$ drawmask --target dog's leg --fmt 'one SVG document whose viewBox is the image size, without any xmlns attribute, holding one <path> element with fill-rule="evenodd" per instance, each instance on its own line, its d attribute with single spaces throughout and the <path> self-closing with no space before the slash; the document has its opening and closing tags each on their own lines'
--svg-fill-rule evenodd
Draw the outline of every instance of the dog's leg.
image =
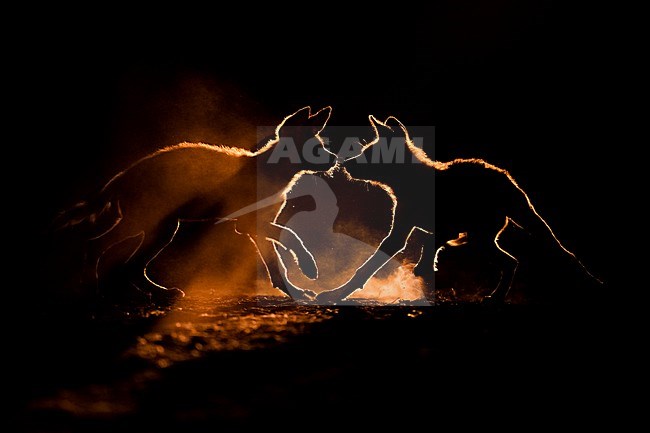
<svg viewBox="0 0 650 433">
<path fill-rule="evenodd" d="M 424 238 L 422 239 L 421 248 L 421 254 L 417 263 L 413 270 L 415 275 L 426 279 L 434 277 L 434 263 L 437 251 L 436 238 L 432 234 L 423 234 Z"/>
<path fill-rule="evenodd" d="M 498 232 L 494 239 L 494 244 L 497 250 L 498 248 L 497 256 L 501 262 L 501 278 L 497 286 L 492 293 L 484 298 L 484 301 L 489 302 L 504 302 L 510 289 L 519 263 L 516 257 L 499 245 L 499 240 L 500 236 L 506 229 L 511 221 L 507 216 L 504 225 Z"/>
<path fill-rule="evenodd" d="M 389 235 L 382 242 L 379 247 L 369 259 L 357 269 L 353 277 L 340 287 L 332 290 L 320 293 L 316 298 L 317 303 L 335 303 L 344 299 L 357 290 L 362 289 L 369 279 L 397 254 L 404 249 L 410 235 L 414 228 L 411 224 L 407 223 L 394 225 Z M 395 221 L 400 221 L 397 217 Z"/>
<path fill-rule="evenodd" d="M 258 234 L 256 241 L 250 234 L 249 239 L 255 244 L 258 252 L 263 262 L 272 285 L 280 290 L 295 300 L 311 300 L 315 293 L 301 289 L 293 285 L 289 280 L 287 276 L 287 272 L 285 266 L 279 258 L 276 248 L 284 248 L 283 245 L 276 242 Z"/>
<path fill-rule="evenodd" d="M 277 223 L 268 223 L 262 227 L 258 227 L 258 230 L 263 231 L 262 235 L 268 240 L 279 243 L 289 250 L 293 252 L 297 260 L 298 265 L 305 276 L 312 280 L 318 278 L 318 269 L 314 257 L 304 244 L 302 240 L 292 229 Z"/>
</svg>

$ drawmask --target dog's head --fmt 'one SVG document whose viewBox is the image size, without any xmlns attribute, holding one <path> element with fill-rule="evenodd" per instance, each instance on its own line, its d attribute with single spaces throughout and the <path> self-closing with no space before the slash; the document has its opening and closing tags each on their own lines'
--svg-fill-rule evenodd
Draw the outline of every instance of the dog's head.
<svg viewBox="0 0 650 433">
<path fill-rule="evenodd" d="M 301 170 L 322 171 L 326 170 L 334 164 L 336 156 L 327 149 L 326 144 L 320 134 L 328 122 L 332 109 L 328 106 L 315 112 L 309 107 L 305 107 L 286 117 L 276 129 L 276 139 L 267 162 L 274 164 L 288 163 Z"/>
<path fill-rule="evenodd" d="M 391 116 L 384 121 L 380 121 L 374 116 L 370 114 L 369 119 L 371 127 L 374 132 L 374 139 L 367 143 L 355 142 L 343 147 L 338 154 L 337 161 L 342 164 L 351 176 L 355 178 L 381 181 L 382 175 L 404 170 L 404 166 L 412 162 L 412 158 L 406 142 L 410 140 L 406 127 L 396 118 Z"/>
</svg>

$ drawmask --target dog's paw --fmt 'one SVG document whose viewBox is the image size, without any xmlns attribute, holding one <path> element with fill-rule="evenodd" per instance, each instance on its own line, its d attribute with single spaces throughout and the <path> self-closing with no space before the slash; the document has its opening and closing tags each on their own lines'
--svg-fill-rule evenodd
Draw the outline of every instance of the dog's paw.
<svg viewBox="0 0 650 433">
<path fill-rule="evenodd" d="M 173 287 L 173 288 L 160 289 L 152 291 L 150 295 L 150 299 L 152 304 L 159 307 L 169 307 L 186 295 L 181 289 Z"/>
<path fill-rule="evenodd" d="M 487 295 L 482 298 L 481 303 L 482 305 L 491 306 L 500 306 L 504 304 L 504 299 L 500 296 Z"/>
<path fill-rule="evenodd" d="M 315 297 L 315 303 L 324 305 L 329 304 L 335 304 L 343 300 L 344 296 L 343 292 L 339 289 L 333 289 L 335 290 L 326 291 L 319 294 Z"/>
<path fill-rule="evenodd" d="M 301 301 L 310 302 L 316 297 L 316 293 L 310 290 L 302 289 L 295 288 L 291 293 L 292 293 L 291 298 L 297 301 Z"/>
</svg>

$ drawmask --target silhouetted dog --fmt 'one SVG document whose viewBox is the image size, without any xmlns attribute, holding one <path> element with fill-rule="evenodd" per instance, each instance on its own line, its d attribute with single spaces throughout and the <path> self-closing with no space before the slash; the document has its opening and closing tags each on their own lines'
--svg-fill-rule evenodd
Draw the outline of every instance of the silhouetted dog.
<svg viewBox="0 0 650 433">
<path fill-rule="evenodd" d="M 433 235 L 424 246 L 421 258 L 415 269 L 417 276 L 433 277 L 435 256 L 441 246 L 458 246 L 468 242 L 479 244 L 498 264 L 502 272 L 502 278 L 489 297 L 501 301 L 507 295 L 518 264 L 517 258 L 499 244 L 499 237 L 510 224 L 552 241 L 575 260 L 591 276 L 574 254 L 565 248 L 542 217 L 538 214 L 527 195 L 507 171 L 479 159 L 458 159 L 443 163 L 429 159 L 424 151 L 413 144 L 404 125 L 392 116 L 382 123 L 370 115 L 370 122 L 376 137 L 372 142 L 359 148 L 353 155 L 338 155 L 350 177 L 364 180 L 384 188 L 394 201 L 392 229 L 374 254 L 359 268 L 351 279 L 339 288 L 319 294 L 316 302 L 335 302 L 343 299 L 362 287 L 386 263 L 386 257 L 391 257 L 403 250 L 413 230 L 420 229 Z M 372 163 L 372 147 L 381 139 L 402 139 L 416 161 L 412 162 L 409 154 L 403 163 Z"/>
<path fill-rule="evenodd" d="M 273 285 L 295 299 L 307 298 L 304 290 L 285 284 L 280 273 L 272 240 L 279 240 L 283 227 L 273 222 L 282 204 L 286 190 L 294 177 L 302 173 L 328 169 L 334 163 L 334 156 L 326 152 L 318 133 L 325 127 L 332 110 L 329 106 L 313 114 L 310 107 L 304 107 L 284 119 L 276 129 L 274 137 L 256 151 L 199 143 L 184 143 L 159 150 L 141 159 L 112 178 L 94 199 L 80 203 L 59 217 L 60 228 L 72 228 L 85 233 L 88 240 L 88 279 L 98 279 L 99 264 L 117 284 L 129 282 L 141 290 L 163 298 L 171 294 L 171 290 L 152 281 L 147 274 L 147 267 L 173 239 L 182 221 L 219 220 L 226 217 L 236 221 L 237 230 L 247 235 L 255 244 L 268 270 Z M 283 237 L 284 246 L 295 252 L 305 274 L 315 279 L 317 270 L 310 253 L 306 251 L 299 238 L 288 231 Z M 325 157 L 317 160 L 306 158 L 281 158 L 271 150 L 280 144 L 297 156 L 307 142 Z M 265 199 L 261 205 L 254 205 L 261 199 Z M 179 289 L 173 289 L 176 294 L 183 294 Z"/>
</svg>

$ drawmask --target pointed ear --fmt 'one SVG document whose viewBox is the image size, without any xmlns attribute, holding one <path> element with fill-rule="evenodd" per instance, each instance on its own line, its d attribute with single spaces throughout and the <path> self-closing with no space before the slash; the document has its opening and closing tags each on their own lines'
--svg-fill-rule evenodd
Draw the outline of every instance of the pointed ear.
<svg viewBox="0 0 650 433">
<path fill-rule="evenodd" d="M 323 130 L 330 116 L 332 108 L 328 106 L 315 112 L 314 113 L 309 105 L 298 110 L 285 118 L 281 126 L 286 127 L 298 127 L 314 135 Z"/>
<path fill-rule="evenodd" d="M 315 129 L 315 132 L 319 132 L 323 130 L 327 124 L 331 115 L 332 110 L 332 106 L 327 106 L 313 113 L 312 113 L 310 109 L 308 116 L 305 123 Z"/>
<path fill-rule="evenodd" d="M 408 137 L 408 130 L 400 120 L 393 116 L 390 116 L 382 123 L 392 130 L 394 135 L 398 135 Z"/>
<path fill-rule="evenodd" d="M 390 116 L 386 118 L 386 119 L 383 123 L 387 126 L 388 126 L 394 129 L 396 127 L 403 127 L 403 124 L 397 118 L 393 116 Z"/>
<path fill-rule="evenodd" d="M 370 115 L 369 118 L 370 123 L 372 128 L 377 132 L 378 136 L 380 136 L 384 135 L 388 132 L 392 132 L 393 128 L 389 126 L 384 122 L 379 121 L 374 115 Z"/>
<path fill-rule="evenodd" d="M 289 115 L 285 117 L 283 123 L 290 123 L 295 124 L 304 122 L 308 118 L 311 113 L 311 106 L 306 106 L 301 108 Z"/>
</svg>

